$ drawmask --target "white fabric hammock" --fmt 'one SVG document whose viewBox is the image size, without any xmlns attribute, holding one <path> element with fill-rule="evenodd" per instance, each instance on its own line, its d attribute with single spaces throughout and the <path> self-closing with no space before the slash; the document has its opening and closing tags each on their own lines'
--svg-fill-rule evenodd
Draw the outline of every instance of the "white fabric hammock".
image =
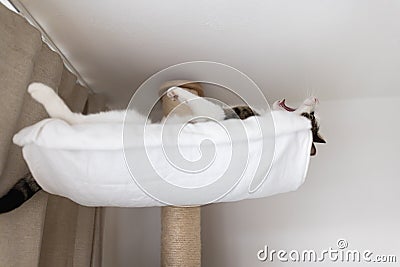
<svg viewBox="0 0 400 267">
<path fill-rule="evenodd" d="M 112 206 L 129 207 L 164 206 L 168 203 L 158 201 L 146 194 L 132 177 L 125 160 L 124 150 L 132 153 L 143 148 L 143 142 L 133 136 L 124 142 L 122 137 L 123 125 L 114 123 L 70 125 L 64 121 L 56 119 L 46 119 L 22 130 L 14 136 L 14 143 L 23 147 L 23 155 L 33 175 L 42 188 L 47 192 L 69 198 L 80 204 L 88 206 Z M 161 135 L 162 125 L 154 124 L 146 126 L 146 152 L 156 172 L 168 182 L 185 187 L 196 187 L 209 184 L 216 180 L 227 167 L 232 148 L 224 134 L 225 130 L 230 133 L 243 126 L 247 133 L 247 140 L 232 140 L 240 144 L 235 148 L 248 152 L 248 163 L 240 180 L 230 192 L 211 202 L 227 202 L 253 198 L 259 198 L 295 190 L 304 182 L 309 163 L 312 138 L 309 120 L 297 115 L 281 111 L 273 111 L 272 115 L 275 128 L 275 142 L 265 142 L 270 146 L 266 149 L 275 149 L 272 164 L 265 181 L 253 192 L 248 191 L 255 175 L 255 171 L 263 162 L 259 163 L 264 142 L 274 137 L 260 135 L 259 124 L 268 125 L 271 116 L 251 117 L 243 121 L 234 119 L 223 121 L 220 126 L 212 122 L 205 122 L 187 125 L 179 134 L 179 150 L 186 159 L 194 160 L 200 157 L 199 146 L 202 140 L 209 139 L 215 143 L 215 158 L 210 168 L 203 172 L 192 174 L 182 173 L 170 164 L 163 154 Z M 146 171 L 139 161 L 131 168 L 136 168 L 135 173 L 141 173 L 141 180 L 158 183 L 154 175 Z M 184 200 L 175 201 L 173 205 L 198 205 L 210 203 L 203 198 L 195 195 Z M 175 133 L 178 125 L 165 125 L 163 130 L 166 135 Z M 142 126 L 132 126 L 133 132 L 142 130 Z M 163 144 L 164 148 L 174 144 L 169 144 L 167 137 Z M 221 132 L 221 125 L 226 128 Z"/>
</svg>

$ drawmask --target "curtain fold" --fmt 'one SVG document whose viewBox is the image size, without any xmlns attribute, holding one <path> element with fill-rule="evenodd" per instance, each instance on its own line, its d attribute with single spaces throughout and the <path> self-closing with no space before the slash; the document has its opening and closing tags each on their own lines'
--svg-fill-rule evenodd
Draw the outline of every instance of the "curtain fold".
<svg viewBox="0 0 400 267">
<path fill-rule="evenodd" d="M 48 76 L 39 70 L 53 67 L 48 65 L 44 59 L 50 57 L 49 61 L 54 65 L 58 56 L 54 56 L 48 48 L 42 44 L 40 33 L 29 25 L 22 17 L 16 15 L 0 4 L 0 89 L 0 125 L 1 129 L 0 140 L 0 168 L 1 172 L 0 181 L 0 195 L 6 193 L 28 170 L 22 156 L 21 149 L 12 143 L 11 139 L 14 133 L 20 129 L 46 116 L 44 109 L 26 94 L 26 88 L 31 79 L 59 83 L 59 79 L 53 75 Z M 34 266 L 38 263 L 46 204 L 48 195 L 43 192 L 39 192 L 28 202 L 17 210 L 8 214 L 0 215 L 0 260 L 2 266 Z M 61 59 L 57 63 L 62 66 Z"/>
<path fill-rule="evenodd" d="M 95 94 L 90 94 L 88 97 L 88 101 L 86 106 L 85 109 L 85 114 L 96 113 L 100 111 L 105 111 L 106 109 L 106 107 L 105 102 L 106 104 L 105 98 L 103 95 Z"/>
<path fill-rule="evenodd" d="M 26 20 L 19 16 L 16 16 L 10 11 L 2 5 L 0 5 L 0 74 L 0 82 L 2 89 L 0 92 L 0 103 L 2 111 L 0 114 L 0 128 L 2 129 L 0 137 L 0 174 L 2 174 L 7 159 L 7 155 L 10 145 L 9 141 L 15 131 L 22 107 L 26 84 L 30 81 L 36 57 L 42 46 L 41 36 L 39 32 L 28 24 Z"/>
<path fill-rule="evenodd" d="M 76 83 L 76 76 L 65 67 L 60 56 L 43 43 L 39 32 L 22 17 L 10 11 L 0 3 L 0 141 L 0 196 L 5 193 L 29 170 L 22 156 L 21 149 L 12 143 L 12 137 L 17 131 L 42 119 L 48 117 L 43 107 L 32 99 L 26 90 L 29 83 L 35 81 L 44 83 L 55 89 L 73 111 L 78 112 L 85 110 L 89 112 L 96 112 L 104 109 L 104 99 L 100 96 L 93 94 L 89 94 L 88 89 Z M 102 231 L 102 208 L 90 208 L 81 206 L 68 199 L 53 195 L 40 191 L 20 207 L 10 213 L 0 214 L 0 266 L 100 266 Z"/>
</svg>

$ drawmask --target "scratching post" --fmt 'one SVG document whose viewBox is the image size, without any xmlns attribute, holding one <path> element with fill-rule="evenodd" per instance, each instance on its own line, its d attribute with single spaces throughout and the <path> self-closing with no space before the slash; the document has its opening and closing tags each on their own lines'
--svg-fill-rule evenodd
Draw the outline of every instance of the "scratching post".
<svg viewBox="0 0 400 267">
<path fill-rule="evenodd" d="M 177 207 L 169 206 L 167 207 L 162 207 L 161 218 L 162 229 L 161 230 L 161 267 L 201 267 L 201 207 Z M 199 95 L 200 96 L 205 96 L 200 84 L 187 81 L 180 81 L 171 81 L 163 84 L 160 90 L 160 93 L 173 86 L 179 86 Z M 167 116 L 177 104 L 165 96 L 162 99 L 163 114 Z M 183 105 L 173 111 L 180 114 L 190 114 L 190 109 Z"/>
<path fill-rule="evenodd" d="M 201 267 L 201 230 L 200 207 L 174 207 L 170 206 L 168 207 L 162 207 L 161 220 L 162 225 L 161 248 L 161 267 Z"/>
</svg>

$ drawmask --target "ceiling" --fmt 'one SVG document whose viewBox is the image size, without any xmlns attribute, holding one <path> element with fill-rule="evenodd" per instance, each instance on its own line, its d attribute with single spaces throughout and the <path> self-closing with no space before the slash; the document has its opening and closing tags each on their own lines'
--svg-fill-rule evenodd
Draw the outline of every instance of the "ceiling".
<svg viewBox="0 0 400 267">
<path fill-rule="evenodd" d="M 208 60 L 227 64 L 247 74 L 260 86 L 269 101 L 284 97 L 297 102 L 311 92 L 323 100 L 350 98 L 400 96 L 400 2 L 395 0 L 334 0 L 265 0 L 259 1 L 217 0 L 191 1 L 184 0 L 112 1 L 102 1 L 20 0 L 70 62 L 94 91 L 106 93 L 111 106 L 125 106 L 137 87 L 154 73 L 173 64 L 196 60 Z"/>
</svg>

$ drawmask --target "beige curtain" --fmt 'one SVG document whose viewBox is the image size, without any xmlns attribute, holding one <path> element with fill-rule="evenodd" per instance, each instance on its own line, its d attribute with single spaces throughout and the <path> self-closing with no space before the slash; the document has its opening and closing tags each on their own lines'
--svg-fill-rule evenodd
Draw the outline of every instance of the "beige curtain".
<svg viewBox="0 0 400 267">
<path fill-rule="evenodd" d="M 104 99 L 100 96 L 88 93 L 88 89 L 76 83 L 76 77 L 64 66 L 60 56 L 42 42 L 40 33 L 23 18 L 9 10 L 0 4 L 0 181 L 0 195 L 6 193 L 28 170 L 22 156 L 21 149 L 12 143 L 12 137 L 17 131 L 48 116 L 42 106 L 35 102 L 26 92 L 27 85 L 33 81 L 38 81 L 58 89 L 58 93 L 75 112 L 96 112 L 104 109 Z M 47 194 L 41 191 L 20 207 L 12 212 L 0 215 L 0 266 L 100 266 L 101 256 L 102 208 L 83 207 L 65 198 Z"/>
</svg>

